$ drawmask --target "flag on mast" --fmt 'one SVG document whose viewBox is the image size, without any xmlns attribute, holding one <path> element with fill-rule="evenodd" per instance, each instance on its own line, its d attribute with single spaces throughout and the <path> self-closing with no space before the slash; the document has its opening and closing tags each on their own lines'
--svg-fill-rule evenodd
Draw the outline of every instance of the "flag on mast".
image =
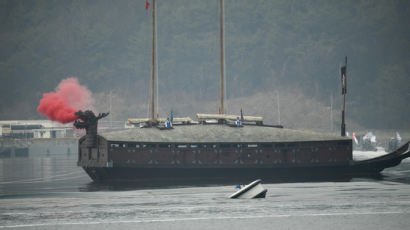
<svg viewBox="0 0 410 230">
<path fill-rule="evenodd" d="M 400 145 L 402 140 L 402 139 L 399 133 L 397 131 L 396 134 L 397 144 Z"/>
<path fill-rule="evenodd" d="M 346 66 L 342 66 L 342 69 L 341 67 L 340 71 L 342 75 L 342 94 L 346 94 Z"/>
<path fill-rule="evenodd" d="M 151 4 L 147 1 L 149 0 L 146 0 L 145 9 L 148 10 L 150 5 Z"/>
<path fill-rule="evenodd" d="M 358 140 L 357 139 L 356 134 L 357 133 L 353 132 L 353 139 L 356 144 L 358 144 Z"/>
<path fill-rule="evenodd" d="M 346 86 L 346 66 L 347 65 L 341 67 L 341 74 L 342 90 L 342 95 L 346 94 L 347 93 Z"/>
</svg>

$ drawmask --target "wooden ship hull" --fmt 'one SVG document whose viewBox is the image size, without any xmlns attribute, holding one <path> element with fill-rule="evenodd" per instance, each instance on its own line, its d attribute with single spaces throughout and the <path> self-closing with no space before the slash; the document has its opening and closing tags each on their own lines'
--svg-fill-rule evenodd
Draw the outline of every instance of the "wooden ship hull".
<svg viewBox="0 0 410 230">
<path fill-rule="evenodd" d="M 396 151 L 380 157 L 361 161 L 352 161 L 352 140 L 345 137 L 324 135 L 309 132 L 284 129 L 266 126 L 255 126 L 233 127 L 226 125 L 190 125 L 175 127 L 169 130 L 162 130 L 155 127 L 147 128 L 137 128 L 98 135 L 90 140 L 85 136 L 79 140 L 79 152 L 78 165 L 82 167 L 95 182 L 145 182 L 210 183 L 227 181 L 234 183 L 256 178 L 260 178 L 265 181 L 286 181 L 341 180 L 359 176 L 376 176 L 386 168 L 395 166 L 410 155 L 408 142 Z"/>
</svg>

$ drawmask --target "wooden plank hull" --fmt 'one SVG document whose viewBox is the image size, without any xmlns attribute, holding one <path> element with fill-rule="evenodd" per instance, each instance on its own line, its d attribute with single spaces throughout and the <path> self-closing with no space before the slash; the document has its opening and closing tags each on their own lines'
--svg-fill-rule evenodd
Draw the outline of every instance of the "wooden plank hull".
<svg viewBox="0 0 410 230">
<path fill-rule="evenodd" d="M 193 184 L 229 183 L 233 184 L 260 178 L 264 181 L 269 182 L 284 182 L 307 181 L 346 181 L 356 177 L 376 177 L 380 176 L 380 172 L 386 168 L 396 166 L 404 159 L 410 156 L 409 143 L 407 143 L 396 151 L 377 158 L 362 161 L 352 162 L 349 164 L 339 164 L 305 165 L 301 166 L 287 165 L 265 168 L 250 167 L 246 168 L 193 168 L 152 167 L 151 168 L 135 167 L 82 167 L 95 182 L 137 182 L 143 184 Z"/>
<path fill-rule="evenodd" d="M 359 176 L 377 176 L 385 168 L 397 166 L 404 158 L 410 157 L 409 142 L 397 150 L 384 156 L 362 161 L 353 161 L 351 139 L 336 139 L 280 142 L 256 142 L 256 140 L 270 140 L 275 138 L 267 138 L 257 132 L 253 132 L 247 135 L 225 138 L 211 139 L 215 142 L 198 142 L 206 137 L 198 136 L 194 138 L 181 137 L 176 140 L 195 139 L 197 142 L 148 142 L 149 138 L 143 141 L 137 138 L 127 138 L 111 139 L 98 135 L 94 147 L 88 147 L 86 137 L 79 139 L 79 156 L 78 165 L 82 167 L 95 182 L 129 182 L 148 183 L 152 182 L 178 184 L 208 184 L 217 182 L 240 183 L 259 178 L 265 181 L 306 181 L 347 180 Z M 171 131 L 151 131 L 163 140 L 174 140 L 177 138 L 169 138 L 170 134 L 177 134 L 178 129 Z M 216 140 L 237 140 L 237 142 L 225 142 Z M 251 141 L 246 142 L 242 141 L 244 136 Z M 251 134 L 259 135 L 258 138 L 252 137 Z M 281 138 L 287 135 L 276 135 Z M 203 128 L 202 131 L 212 132 Z"/>
</svg>

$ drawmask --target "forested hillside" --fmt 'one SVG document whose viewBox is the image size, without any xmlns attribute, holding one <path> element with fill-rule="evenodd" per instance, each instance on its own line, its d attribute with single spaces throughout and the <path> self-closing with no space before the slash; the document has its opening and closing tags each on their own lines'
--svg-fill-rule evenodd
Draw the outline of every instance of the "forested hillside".
<svg viewBox="0 0 410 230">
<path fill-rule="evenodd" d="M 348 56 L 347 123 L 369 128 L 410 128 L 410 1 L 389 0 L 303 1 L 279 0 L 225 0 L 225 36 L 226 96 L 229 112 L 238 113 L 241 106 L 249 114 L 255 115 L 259 111 L 270 121 L 274 123 L 278 121 L 277 100 L 278 94 L 282 121 L 287 126 L 308 128 L 329 127 L 330 101 L 333 96 L 334 125 L 339 126 L 341 95 L 339 67 L 344 63 L 344 57 Z M 129 117 L 146 117 L 148 109 L 151 50 L 151 11 L 145 9 L 145 0 L 85 0 L 81 1 L 41 0 L 32 1 L 20 0 L 0 0 L 0 120 L 11 119 L 40 119 L 36 109 L 42 93 L 52 91 L 62 79 L 74 76 L 92 91 L 96 100 L 95 109 L 101 112 L 108 110 L 109 96 L 111 91 L 113 120 L 124 120 Z M 171 109 L 181 116 L 192 116 L 197 112 L 217 113 L 219 92 L 219 0 L 157 0 L 157 32 L 159 92 L 159 113 L 164 117 Z"/>
</svg>

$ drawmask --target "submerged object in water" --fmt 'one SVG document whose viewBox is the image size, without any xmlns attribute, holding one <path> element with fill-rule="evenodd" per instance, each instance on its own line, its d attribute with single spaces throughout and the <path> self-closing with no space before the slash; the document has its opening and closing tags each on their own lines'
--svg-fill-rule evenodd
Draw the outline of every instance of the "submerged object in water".
<svg viewBox="0 0 410 230">
<path fill-rule="evenodd" d="M 250 199 L 255 198 L 265 198 L 267 191 L 261 184 L 261 179 L 258 179 L 247 185 L 241 188 L 241 189 L 230 196 L 231 199 L 242 198 L 246 198 Z"/>
</svg>

